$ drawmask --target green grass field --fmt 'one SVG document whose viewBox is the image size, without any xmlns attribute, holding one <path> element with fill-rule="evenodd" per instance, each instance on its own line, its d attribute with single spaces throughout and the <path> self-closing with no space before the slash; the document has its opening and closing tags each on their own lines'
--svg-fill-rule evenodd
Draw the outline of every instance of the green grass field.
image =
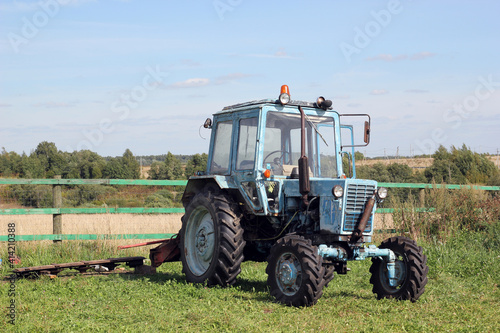
<svg viewBox="0 0 500 333">
<path fill-rule="evenodd" d="M 64 270 L 57 278 L 23 279 L 15 281 L 16 325 L 10 325 L 8 316 L 1 315 L 0 326 L 14 332 L 94 331 L 145 332 L 167 331 L 190 332 L 202 331 L 257 332 L 300 332 L 319 331 L 342 332 L 500 332 L 500 251 L 497 238 L 478 233 L 460 235 L 443 244 L 430 241 L 420 242 L 428 256 L 429 278 L 425 293 L 416 303 L 377 299 L 371 291 L 369 268 L 371 261 L 349 263 L 351 270 L 347 275 L 336 275 L 317 304 L 308 308 L 293 308 L 274 303 L 268 293 L 266 284 L 265 263 L 245 262 L 235 288 L 210 288 L 186 283 L 180 263 L 163 264 L 156 275 L 138 275 L 125 273 L 94 275 L 80 275 Z M 89 241 L 85 242 L 66 242 L 59 246 L 48 243 L 17 243 L 17 252 L 23 261 L 22 266 L 27 266 L 69 261 L 135 255 L 146 255 L 147 251 L 143 248 L 117 252 L 113 241 Z M 0 304 L 5 315 L 11 298 L 8 294 L 10 284 L 5 280 L 0 283 Z M 3 277 L 9 274 L 4 245 L 1 245 L 3 264 L 1 271 Z"/>
</svg>

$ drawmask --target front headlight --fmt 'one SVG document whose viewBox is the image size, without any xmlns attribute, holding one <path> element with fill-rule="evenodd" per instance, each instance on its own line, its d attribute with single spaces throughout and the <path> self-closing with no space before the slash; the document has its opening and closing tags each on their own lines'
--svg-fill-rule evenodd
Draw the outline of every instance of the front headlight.
<svg viewBox="0 0 500 333">
<path fill-rule="evenodd" d="M 343 195 L 344 190 L 343 190 L 342 186 L 338 185 L 335 185 L 332 190 L 332 192 L 333 196 L 337 199 L 341 198 Z"/>
<path fill-rule="evenodd" d="M 388 192 L 387 188 L 383 187 L 381 187 L 377 189 L 377 197 L 380 199 L 385 199 L 387 196 Z"/>
</svg>

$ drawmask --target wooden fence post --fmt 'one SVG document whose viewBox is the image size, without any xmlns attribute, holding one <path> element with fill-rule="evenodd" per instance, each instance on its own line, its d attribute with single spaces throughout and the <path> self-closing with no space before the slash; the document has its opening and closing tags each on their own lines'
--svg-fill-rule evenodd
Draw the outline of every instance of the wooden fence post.
<svg viewBox="0 0 500 333">
<path fill-rule="evenodd" d="M 420 205 L 421 207 L 425 207 L 425 189 L 420 189 L 419 193 L 419 197 Z"/>
<path fill-rule="evenodd" d="M 56 208 L 62 208 L 62 196 L 61 185 L 58 184 L 56 185 L 57 184 L 53 185 L 53 207 Z M 58 214 L 53 214 L 53 234 L 58 234 L 58 235 L 62 234 L 62 216 L 59 212 Z M 60 239 L 54 239 L 53 241 L 54 243 L 63 241 Z M 56 179 L 61 179 L 60 175 L 56 176 L 53 177 Z"/>
</svg>

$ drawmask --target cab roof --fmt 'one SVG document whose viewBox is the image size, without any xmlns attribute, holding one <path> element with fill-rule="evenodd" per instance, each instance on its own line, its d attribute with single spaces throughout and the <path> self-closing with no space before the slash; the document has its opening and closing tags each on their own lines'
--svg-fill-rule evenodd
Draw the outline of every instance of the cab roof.
<svg viewBox="0 0 500 333">
<path fill-rule="evenodd" d="M 220 111 L 216 113 L 224 113 L 234 111 L 241 109 L 245 109 L 252 106 L 268 104 L 278 105 L 282 105 L 279 100 L 271 99 L 264 99 L 260 100 L 256 100 L 242 103 L 235 104 L 230 106 L 225 107 Z M 316 108 L 320 109 L 316 103 L 301 101 L 292 100 L 284 106 L 299 106 L 312 108 Z M 327 110 L 334 110 L 331 107 Z"/>
</svg>

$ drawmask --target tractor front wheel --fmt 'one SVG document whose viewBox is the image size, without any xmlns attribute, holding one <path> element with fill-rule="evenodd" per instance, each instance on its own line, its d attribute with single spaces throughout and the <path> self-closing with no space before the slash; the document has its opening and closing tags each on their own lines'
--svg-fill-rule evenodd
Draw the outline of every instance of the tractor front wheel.
<svg viewBox="0 0 500 333">
<path fill-rule="evenodd" d="M 378 299 L 387 298 L 394 298 L 400 300 L 409 300 L 414 302 L 421 296 L 424 291 L 427 280 L 428 266 L 426 265 L 427 257 L 423 254 L 422 247 L 418 246 L 416 242 L 405 237 L 392 237 L 382 242 L 379 248 L 384 248 L 392 250 L 396 257 L 395 269 L 397 283 L 393 287 L 389 282 L 387 264 L 387 259 L 376 258 L 372 258 L 372 264 L 370 271 L 372 275 L 370 281 L 373 285 L 373 292 L 378 295 Z"/>
<path fill-rule="evenodd" d="M 325 269 L 322 265 L 322 257 L 318 255 L 318 251 L 316 247 L 312 245 L 311 241 L 297 235 L 287 235 L 276 242 L 271 249 L 266 270 L 271 295 L 279 302 L 287 305 L 296 306 L 309 306 L 315 304 L 322 295 L 324 283 Z"/>
<path fill-rule="evenodd" d="M 208 285 L 217 285 L 226 286 L 234 284 L 237 276 L 241 271 L 240 265 L 243 260 L 243 251 L 245 244 L 243 237 L 243 230 L 241 226 L 237 207 L 227 195 L 205 190 L 193 197 L 186 208 L 186 212 L 182 219 L 182 227 L 180 233 L 180 250 L 184 273 L 188 282 L 202 283 L 206 281 Z"/>
</svg>

